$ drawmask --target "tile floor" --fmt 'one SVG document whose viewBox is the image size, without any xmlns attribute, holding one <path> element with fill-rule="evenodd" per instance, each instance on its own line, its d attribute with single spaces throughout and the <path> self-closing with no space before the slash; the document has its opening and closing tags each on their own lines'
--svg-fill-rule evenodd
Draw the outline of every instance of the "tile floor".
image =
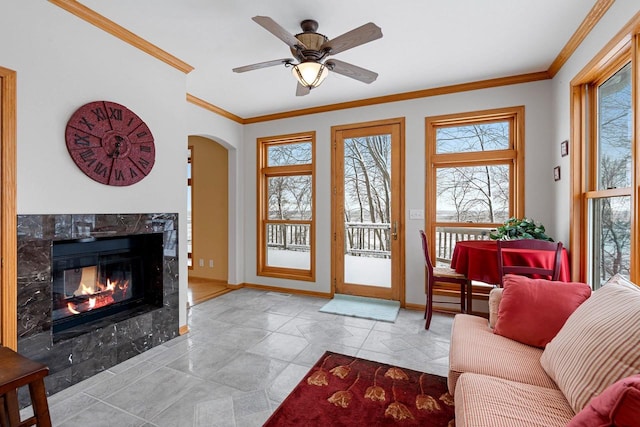
<svg viewBox="0 0 640 427">
<path fill-rule="evenodd" d="M 245 427 L 262 425 L 275 409 L 326 350 L 352 355 L 412 369 L 446 376 L 450 331 L 453 316 L 435 313 L 430 330 L 425 332 L 421 311 L 401 310 L 395 324 L 322 313 L 317 310 L 326 303 L 325 299 L 247 289 L 240 289 L 192 307 L 189 313 L 189 333 L 157 347 L 80 383 L 49 397 L 53 425 L 62 427 L 141 426 L 232 426 Z"/>
</svg>

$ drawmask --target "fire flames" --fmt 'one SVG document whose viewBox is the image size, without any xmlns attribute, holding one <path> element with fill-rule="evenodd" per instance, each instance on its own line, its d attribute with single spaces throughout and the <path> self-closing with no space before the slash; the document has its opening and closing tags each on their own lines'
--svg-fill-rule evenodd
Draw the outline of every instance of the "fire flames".
<svg viewBox="0 0 640 427">
<path fill-rule="evenodd" d="M 93 286 L 88 286 L 80 282 L 79 288 L 72 294 L 78 299 L 82 299 L 82 301 L 76 303 L 72 302 L 67 302 L 67 308 L 71 314 L 78 314 L 113 304 L 116 300 L 113 295 L 121 294 L 125 297 L 129 284 L 128 279 L 121 282 L 108 280 L 106 285 L 97 283 Z"/>
</svg>

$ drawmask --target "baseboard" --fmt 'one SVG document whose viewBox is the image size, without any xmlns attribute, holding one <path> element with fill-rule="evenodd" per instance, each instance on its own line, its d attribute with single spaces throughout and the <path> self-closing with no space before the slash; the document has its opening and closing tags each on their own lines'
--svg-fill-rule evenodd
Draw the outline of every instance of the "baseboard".
<svg viewBox="0 0 640 427">
<path fill-rule="evenodd" d="M 179 334 L 182 335 L 189 333 L 189 329 L 188 325 L 183 325 L 179 327 Z"/>
<path fill-rule="evenodd" d="M 410 310 L 419 311 L 423 311 L 425 310 L 425 306 L 423 305 L 410 303 L 406 303 L 404 308 Z"/>
<path fill-rule="evenodd" d="M 201 282 L 205 282 L 220 285 L 227 286 L 228 284 L 226 280 L 216 279 L 204 277 L 189 275 L 187 280 L 192 280 Z"/>
<path fill-rule="evenodd" d="M 328 293 L 312 291 L 278 287 L 249 283 L 243 283 L 240 285 L 228 285 L 234 289 L 238 289 L 243 287 L 256 289 L 275 292 L 285 293 L 318 297 L 322 298 L 329 299 L 333 298 L 333 293 Z"/>
<path fill-rule="evenodd" d="M 264 285 L 244 282 L 239 284 L 226 284 L 227 288 L 234 290 L 245 288 L 249 288 L 275 292 L 309 296 L 318 297 L 328 299 L 333 298 L 333 293 L 328 293 L 287 288 Z M 451 297 L 455 297 L 459 299 L 459 291 L 443 289 L 434 289 L 434 295 Z M 488 300 L 488 295 L 483 288 L 477 289 L 481 292 L 476 293 L 477 288 L 474 286 L 473 300 Z M 403 307 L 409 310 L 420 311 L 425 311 L 425 304 L 406 303 Z M 434 307 L 434 311 L 454 314 L 460 312 L 459 308 Z M 486 316 L 488 313 L 478 312 L 473 312 L 474 315 Z M 458 304 L 452 300 L 451 304 Z"/>
</svg>

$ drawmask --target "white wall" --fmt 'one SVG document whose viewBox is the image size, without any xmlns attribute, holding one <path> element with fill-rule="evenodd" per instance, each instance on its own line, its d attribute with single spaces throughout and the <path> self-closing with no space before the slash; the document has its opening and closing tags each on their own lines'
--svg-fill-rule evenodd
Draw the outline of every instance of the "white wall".
<svg viewBox="0 0 640 427">
<path fill-rule="evenodd" d="M 555 163 L 561 165 L 563 176 L 558 186 L 556 186 L 553 217 L 558 218 L 555 225 L 559 238 L 565 242 L 569 242 L 570 222 L 570 206 L 571 202 L 569 177 L 571 153 L 565 157 L 560 156 L 559 142 L 570 138 L 570 82 L 586 65 L 615 35 L 640 9 L 640 3 L 636 0 L 617 0 L 555 77 L 552 82 L 552 94 L 553 98 L 551 106 L 553 113 L 553 130 L 552 137 L 555 145 L 553 152 Z"/>
<path fill-rule="evenodd" d="M 525 211 L 527 215 L 546 224 L 554 222 L 552 216 L 553 194 L 548 191 L 553 185 L 551 115 L 548 107 L 551 99 L 550 80 L 531 83 L 413 100 L 319 114 L 250 125 L 245 126 L 243 166 L 245 183 L 244 202 L 245 253 L 244 272 L 246 282 L 266 285 L 328 293 L 331 289 L 330 265 L 330 212 L 331 196 L 330 187 L 331 137 L 330 126 L 399 117 L 406 117 L 405 195 L 406 302 L 416 304 L 424 304 L 424 270 L 418 230 L 424 227 L 424 220 L 408 220 L 409 209 L 425 209 L 425 139 L 424 118 L 430 116 L 521 105 L 525 105 L 525 182 L 526 190 Z M 316 130 L 316 221 L 317 227 L 316 282 L 293 281 L 256 276 L 256 138 Z"/>
<path fill-rule="evenodd" d="M 18 214 L 175 212 L 179 213 L 180 271 L 180 299 L 184 308 L 186 299 L 186 159 L 187 133 L 186 76 L 181 72 L 152 57 L 46 1 L 12 1 L 10 7 L 3 7 L 0 16 L 0 65 L 16 71 L 18 84 L 17 97 L 17 204 Z M 126 187 L 112 187 L 97 183 L 82 173 L 69 157 L 64 138 L 67 121 L 76 109 L 89 101 L 110 100 L 128 107 L 147 123 L 154 136 L 156 148 L 155 166 L 149 175 L 139 183 Z M 180 325 L 186 325 L 186 309 L 180 309 Z"/>
</svg>

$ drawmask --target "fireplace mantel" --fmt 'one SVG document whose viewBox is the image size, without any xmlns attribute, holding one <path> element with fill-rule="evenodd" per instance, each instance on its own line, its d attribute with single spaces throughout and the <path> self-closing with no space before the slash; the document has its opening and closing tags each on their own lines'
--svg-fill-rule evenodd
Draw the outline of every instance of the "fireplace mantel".
<svg viewBox="0 0 640 427">
<path fill-rule="evenodd" d="M 50 366 L 50 374 L 46 379 L 47 392 L 54 393 L 98 373 L 179 335 L 179 319 L 178 276 L 179 268 L 177 244 L 178 218 L 177 213 L 147 213 L 143 214 L 71 214 L 19 215 L 17 227 L 18 251 L 18 351 L 25 356 Z M 52 242 L 74 239 L 126 236 L 152 233 L 163 233 L 162 285 L 163 289 L 162 305 L 156 309 L 108 324 L 98 324 L 88 332 L 70 339 L 52 340 Z"/>
</svg>

